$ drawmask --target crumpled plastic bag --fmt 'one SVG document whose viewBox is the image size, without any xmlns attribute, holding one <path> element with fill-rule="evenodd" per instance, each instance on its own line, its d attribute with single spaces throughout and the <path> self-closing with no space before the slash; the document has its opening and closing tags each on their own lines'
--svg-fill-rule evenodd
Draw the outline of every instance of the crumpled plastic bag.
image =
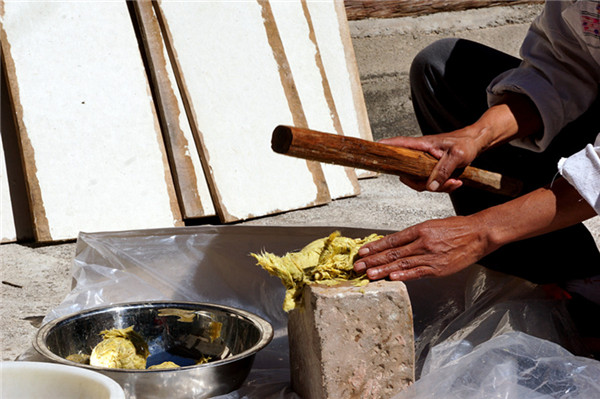
<svg viewBox="0 0 600 399">
<path fill-rule="evenodd" d="M 557 344 L 520 332 L 508 332 L 494 337 L 474 347 L 466 340 L 442 343 L 432 349 L 428 360 L 429 364 L 418 381 L 392 399 L 440 399 L 490 399 L 494 398 L 513 399 L 583 399 L 600 398 L 600 362 L 588 358 L 575 356 Z"/>
</svg>

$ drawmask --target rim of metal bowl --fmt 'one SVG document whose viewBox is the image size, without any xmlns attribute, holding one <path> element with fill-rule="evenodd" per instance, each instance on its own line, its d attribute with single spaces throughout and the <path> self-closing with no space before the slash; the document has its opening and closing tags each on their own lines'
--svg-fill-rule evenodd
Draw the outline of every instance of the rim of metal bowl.
<svg viewBox="0 0 600 399">
<path fill-rule="evenodd" d="M 143 373 L 154 372 L 172 372 L 185 369 L 198 368 L 210 368 L 240 360 L 254 355 L 268 345 L 271 341 L 273 337 L 273 328 L 271 324 L 261 317 L 253 313 L 241 309 L 219 304 L 202 302 L 180 301 L 148 301 L 126 302 L 89 308 L 78 312 L 55 319 L 43 325 L 38 331 L 34 340 L 33 345 L 37 352 L 49 359 L 55 362 L 67 365 L 73 365 L 93 370 L 105 370 L 113 372 Z M 255 345 L 240 353 L 227 358 L 199 365 L 193 365 L 170 369 L 146 369 L 142 370 L 130 369 L 108 368 L 83 364 L 71 361 L 59 356 L 47 348 L 46 341 L 47 337 L 51 330 L 58 325 L 66 321 L 75 317 L 88 317 L 94 314 L 122 307 L 146 308 L 159 307 L 177 307 L 178 305 L 187 306 L 201 306 L 230 312 L 245 318 L 257 326 L 261 333 L 261 338 Z"/>
</svg>

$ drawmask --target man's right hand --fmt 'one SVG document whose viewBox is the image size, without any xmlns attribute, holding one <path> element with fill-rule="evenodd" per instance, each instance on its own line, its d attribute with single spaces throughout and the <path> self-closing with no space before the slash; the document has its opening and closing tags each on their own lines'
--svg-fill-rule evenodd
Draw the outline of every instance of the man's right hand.
<svg viewBox="0 0 600 399">
<path fill-rule="evenodd" d="M 456 169 L 468 166 L 481 151 L 477 144 L 478 140 L 472 138 L 477 134 L 471 126 L 454 132 L 420 137 L 395 137 L 379 141 L 384 144 L 424 151 L 428 153 L 439 160 L 428 179 L 416 179 L 406 176 L 399 178 L 403 183 L 418 191 L 451 192 L 458 188 L 462 185 L 462 181 L 450 177 Z"/>
<path fill-rule="evenodd" d="M 462 186 L 462 181 L 451 177 L 456 169 L 466 167 L 480 154 L 488 149 L 516 138 L 540 132 L 543 127 L 540 115 L 532 102 L 526 96 L 518 94 L 507 94 L 505 97 L 506 103 L 496 105 L 491 107 L 473 124 L 461 129 L 452 132 L 416 137 L 406 137 L 402 136 L 380 140 L 380 143 L 423 151 L 428 153 L 439 160 L 426 181 L 402 177 L 401 181 L 414 189 L 421 191 L 427 190 L 435 192 L 451 192 Z"/>
</svg>

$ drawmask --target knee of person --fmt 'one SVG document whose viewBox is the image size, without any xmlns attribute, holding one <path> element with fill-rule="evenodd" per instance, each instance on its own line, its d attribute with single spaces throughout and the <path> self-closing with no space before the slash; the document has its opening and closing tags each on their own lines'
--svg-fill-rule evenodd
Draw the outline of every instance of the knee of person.
<svg viewBox="0 0 600 399">
<path fill-rule="evenodd" d="M 421 50 L 412 61 L 409 73 L 410 81 L 415 82 L 421 81 L 429 75 L 438 71 L 441 75 L 443 72 L 444 66 L 452 50 L 460 39 L 454 38 L 445 38 L 436 41 Z"/>
</svg>

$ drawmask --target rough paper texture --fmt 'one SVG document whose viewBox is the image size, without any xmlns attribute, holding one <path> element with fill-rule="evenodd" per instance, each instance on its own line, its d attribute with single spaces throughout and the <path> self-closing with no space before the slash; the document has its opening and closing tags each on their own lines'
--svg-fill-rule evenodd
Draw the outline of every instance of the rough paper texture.
<svg viewBox="0 0 600 399">
<path fill-rule="evenodd" d="M 260 2 L 188 2 L 160 1 L 160 8 L 169 43 L 175 57 L 188 100 L 190 116 L 194 119 L 194 132 L 199 140 L 217 213 L 226 222 L 266 215 L 282 211 L 306 207 L 330 201 L 329 194 L 323 195 L 321 186 L 309 168 L 306 161 L 276 154 L 271 149 L 270 143 L 272 130 L 279 124 L 295 124 L 294 113 L 301 113 L 287 96 L 284 78 L 290 76 L 284 65 L 279 64 L 274 50 L 271 46 L 269 34 L 277 34 L 263 14 L 264 10 Z"/>
<path fill-rule="evenodd" d="M 34 222 L 36 239 L 46 241 L 75 238 L 80 231 L 100 231 L 172 226 L 180 224 L 181 218 L 143 64 L 126 2 L 3 2 L 1 11 L 2 43 L 11 95 L 16 113 Z"/>
<path fill-rule="evenodd" d="M 174 181 L 184 219 L 197 218 L 216 215 L 200 159 L 200 155 L 197 149 L 173 68 L 151 0 L 136 0 L 135 7 L 142 32 L 144 47 L 150 68 L 151 76 L 155 92 L 156 106 L 158 110 L 170 160 L 171 168 L 174 173 Z"/>
<path fill-rule="evenodd" d="M 332 133 L 343 134 L 339 118 L 317 45 L 315 35 L 305 2 L 295 1 L 291 2 L 271 1 L 270 3 L 290 68 L 306 117 L 307 127 L 314 130 Z M 354 169 L 327 164 L 322 164 L 323 170 L 332 199 L 357 195 L 360 191 Z"/>
<path fill-rule="evenodd" d="M 306 2 L 314 28 L 316 38 L 324 65 L 342 127 L 344 135 L 369 140 L 373 140 L 361 85 L 360 78 L 345 12 L 343 1 L 331 0 L 311 1 Z M 375 172 L 361 170 L 356 171 L 359 178 L 376 176 Z"/>
</svg>

